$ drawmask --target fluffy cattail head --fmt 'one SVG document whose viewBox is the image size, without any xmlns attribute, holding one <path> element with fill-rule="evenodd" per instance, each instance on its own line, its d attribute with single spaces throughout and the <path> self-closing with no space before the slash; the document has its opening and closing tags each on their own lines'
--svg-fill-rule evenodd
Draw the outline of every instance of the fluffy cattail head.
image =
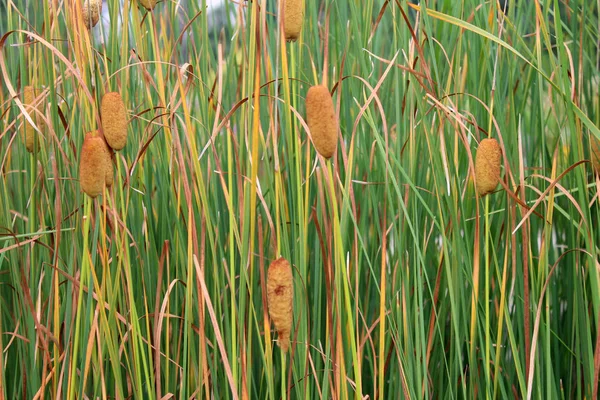
<svg viewBox="0 0 600 400">
<path fill-rule="evenodd" d="M 127 140 L 127 111 L 121 96 L 118 92 L 110 92 L 103 95 L 101 106 L 101 112 L 103 131 L 104 136 L 109 146 L 115 150 L 120 150 L 125 147 Z"/>
<path fill-rule="evenodd" d="M 26 86 L 24 89 L 23 98 L 23 102 L 27 111 L 34 122 L 41 128 L 38 123 L 39 118 L 36 111 L 31 107 L 33 104 L 36 96 L 33 86 Z M 25 121 L 24 138 L 27 151 L 31 153 L 37 150 L 36 140 L 36 132 L 33 126 L 29 122 Z"/>
<path fill-rule="evenodd" d="M 107 146 L 103 138 L 96 131 L 86 134 L 80 156 L 79 174 L 81 189 L 88 195 L 93 198 L 102 193 L 107 177 L 107 169 L 108 151 Z"/>
<path fill-rule="evenodd" d="M 157 3 L 157 0 L 138 0 L 141 5 L 146 8 L 146 9 L 151 11 Z"/>
<path fill-rule="evenodd" d="M 283 0 L 284 4 L 283 9 L 283 18 L 284 34 L 287 41 L 296 41 L 300 35 L 304 16 L 304 7 L 303 0 Z"/>
<path fill-rule="evenodd" d="M 293 280 L 292 271 L 289 262 L 283 258 L 279 258 L 272 263 L 269 267 L 267 277 L 267 296 L 269 313 L 270 317 L 273 322 L 278 333 L 278 343 L 283 352 L 287 352 L 289 347 L 293 316 Z"/>
<path fill-rule="evenodd" d="M 335 112 L 332 98 L 326 86 L 318 85 L 310 88 L 306 98 L 306 107 L 307 121 L 313 143 L 316 149 L 323 157 L 328 158 L 332 157 L 337 147 L 337 143 L 338 121 Z"/>
<path fill-rule="evenodd" d="M 83 0 L 82 11 L 83 20 L 85 26 L 89 29 L 93 28 L 99 21 L 102 9 L 102 0 Z"/>
<path fill-rule="evenodd" d="M 484 196 L 494 191 L 499 183 L 502 152 L 498 143 L 495 139 L 485 139 L 480 142 L 477 152 L 475 167 L 477 192 L 480 196 Z"/>
<path fill-rule="evenodd" d="M 591 161 L 596 174 L 600 175 L 600 140 L 593 136 L 590 136 L 591 144 Z"/>
</svg>

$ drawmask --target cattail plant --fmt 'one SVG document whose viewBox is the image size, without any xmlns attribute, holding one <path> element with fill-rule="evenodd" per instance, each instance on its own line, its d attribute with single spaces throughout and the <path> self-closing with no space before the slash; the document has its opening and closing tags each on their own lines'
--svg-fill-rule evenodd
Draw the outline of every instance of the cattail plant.
<svg viewBox="0 0 600 400">
<path fill-rule="evenodd" d="M 93 198 L 102 193 L 104 185 L 108 185 L 107 180 L 109 153 L 106 143 L 103 137 L 99 135 L 97 131 L 86 134 L 80 156 L 79 174 L 81 189 L 88 195 Z M 112 164 L 110 164 L 110 181 L 112 185 Z"/>
<path fill-rule="evenodd" d="M 105 165 L 105 183 L 107 187 L 113 186 L 112 185 L 114 181 L 114 168 L 112 162 L 112 158 L 111 156 L 112 152 L 110 148 L 106 143 L 104 140 Z"/>
<path fill-rule="evenodd" d="M 89 29 L 93 28 L 99 21 L 102 10 L 102 0 L 84 0 L 82 7 L 82 13 L 83 17 L 84 25 Z"/>
<path fill-rule="evenodd" d="M 138 0 L 140 4 L 148 10 L 150 11 L 154 8 L 157 3 L 157 0 Z"/>
<path fill-rule="evenodd" d="M 42 128 L 39 122 L 40 120 L 37 113 L 31 106 L 33 105 L 36 95 L 33 86 L 26 86 L 24 89 L 23 98 L 23 102 L 30 116 L 39 129 L 43 129 Z M 27 151 L 31 153 L 37 150 L 36 140 L 36 132 L 33 126 L 29 122 L 25 121 L 24 138 Z"/>
<path fill-rule="evenodd" d="M 590 136 L 591 144 L 591 161 L 596 174 L 600 175 L 600 140 L 593 136 Z"/>
<path fill-rule="evenodd" d="M 288 41 L 296 41 L 300 36 L 304 15 L 304 7 L 303 0 L 283 0 L 283 23 L 285 39 Z"/>
<path fill-rule="evenodd" d="M 338 121 L 335 112 L 332 98 L 327 87 L 320 85 L 310 87 L 306 99 L 306 109 L 307 121 L 313 143 L 316 149 L 323 157 L 328 158 L 332 157 L 337 147 L 337 143 Z"/>
<path fill-rule="evenodd" d="M 293 277 L 291 268 L 289 262 L 284 258 L 280 258 L 271 263 L 268 270 L 267 279 L 267 296 L 269 313 L 270 317 L 273 322 L 278 333 L 278 342 L 280 347 L 283 352 L 287 352 L 289 346 L 293 315 Z"/>
<path fill-rule="evenodd" d="M 499 183 L 500 177 L 501 158 L 502 154 L 499 144 L 495 139 L 486 138 L 480 142 L 476 156 L 475 170 L 476 178 L 476 185 L 477 191 L 480 196 L 484 196 L 494 191 Z"/>
<path fill-rule="evenodd" d="M 118 151 L 125 147 L 127 140 L 127 111 L 121 96 L 118 92 L 110 92 L 103 95 L 101 106 L 101 112 L 103 131 L 106 141 L 111 148 Z"/>
</svg>

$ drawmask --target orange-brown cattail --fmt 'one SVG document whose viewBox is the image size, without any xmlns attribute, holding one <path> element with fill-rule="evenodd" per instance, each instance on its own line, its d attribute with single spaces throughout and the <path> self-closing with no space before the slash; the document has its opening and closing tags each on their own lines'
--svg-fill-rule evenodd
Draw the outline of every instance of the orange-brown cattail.
<svg viewBox="0 0 600 400">
<path fill-rule="evenodd" d="M 152 10 L 157 3 L 157 0 L 139 0 L 139 3 L 148 10 Z"/>
<path fill-rule="evenodd" d="M 105 184 L 107 188 L 113 185 L 114 179 L 114 168 L 112 162 L 112 150 L 107 144 L 105 140 L 101 140 L 103 144 L 102 149 L 104 153 L 105 161 L 104 165 L 105 171 Z M 99 136 L 98 131 L 94 131 L 92 135 Z"/>
<path fill-rule="evenodd" d="M 284 4 L 283 11 L 283 18 L 284 34 L 287 41 L 296 41 L 300 35 L 304 16 L 304 7 L 303 0 L 283 0 Z"/>
<path fill-rule="evenodd" d="M 101 106 L 101 112 L 103 131 L 106 141 L 111 148 L 115 150 L 120 150 L 125 147 L 127 140 L 127 112 L 121 96 L 118 92 L 110 92 L 103 95 Z"/>
<path fill-rule="evenodd" d="M 102 0 L 84 0 L 82 7 L 82 13 L 83 17 L 84 25 L 89 29 L 93 28 L 98 22 L 101 14 L 102 8 Z"/>
<path fill-rule="evenodd" d="M 107 146 L 103 138 L 96 131 L 86 134 L 80 155 L 79 175 L 81 188 L 88 195 L 93 198 L 101 194 L 106 181 L 107 169 Z"/>
<path fill-rule="evenodd" d="M 333 102 L 332 98 L 326 86 L 318 85 L 310 88 L 306 98 L 306 107 L 307 121 L 313 143 L 317 151 L 325 158 L 330 158 L 334 153 L 337 147 L 338 120 L 335 114 Z"/>
<path fill-rule="evenodd" d="M 600 175 L 600 140 L 593 136 L 590 136 L 591 142 L 591 161 L 596 174 Z"/>
<path fill-rule="evenodd" d="M 273 322 L 278 333 L 278 343 L 283 352 L 287 352 L 289 346 L 293 315 L 293 280 L 292 271 L 289 262 L 284 258 L 280 258 L 271 263 L 268 270 L 267 279 L 267 296 L 269 313 L 270 317 Z"/>
<path fill-rule="evenodd" d="M 114 179 L 114 168 L 112 163 L 112 159 L 111 155 L 112 151 L 108 145 L 104 141 L 105 163 L 105 183 L 107 187 L 108 187 L 112 186 Z"/>
<path fill-rule="evenodd" d="M 26 86 L 24 89 L 23 97 L 23 102 L 27 111 L 32 119 L 38 126 L 38 128 L 41 128 L 38 123 L 38 116 L 36 111 L 31 107 L 27 107 L 33 104 L 36 96 L 33 86 Z M 36 136 L 36 132 L 34 128 L 30 123 L 25 120 L 24 138 L 27 151 L 31 153 L 35 151 L 37 148 L 35 141 Z"/>
<path fill-rule="evenodd" d="M 496 140 L 487 138 L 481 141 L 477 150 L 475 167 L 477 191 L 480 196 L 484 196 L 494 191 L 499 183 L 500 175 L 501 159 L 502 155 L 500 147 Z"/>
</svg>

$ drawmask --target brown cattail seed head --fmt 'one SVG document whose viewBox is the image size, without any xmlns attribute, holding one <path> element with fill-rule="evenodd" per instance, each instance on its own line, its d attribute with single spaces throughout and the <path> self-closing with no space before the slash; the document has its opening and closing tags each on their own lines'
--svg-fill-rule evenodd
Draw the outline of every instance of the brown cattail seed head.
<svg viewBox="0 0 600 400">
<path fill-rule="evenodd" d="M 338 121 L 334 109 L 333 100 L 328 90 L 325 86 L 319 85 L 310 88 L 306 98 L 306 107 L 307 121 L 313 143 L 316 149 L 323 157 L 328 158 L 332 157 L 337 147 L 337 143 Z"/>
<path fill-rule="evenodd" d="M 23 102 L 27 111 L 32 119 L 41 130 L 41 127 L 38 122 L 39 120 L 37 112 L 30 106 L 34 103 L 36 95 L 33 86 L 26 86 L 24 89 L 23 97 Z M 35 142 L 36 136 L 36 132 L 33 126 L 29 122 L 25 121 L 25 133 L 24 138 L 27 151 L 31 153 L 38 149 Z"/>
<path fill-rule="evenodd" d="M 105 162 L 105 183 L 107 187 L 108 187 L 112 186 L 114 179 L 114 168 L 112 162 L 112 151 L 105 141 L 103 141 L 104 142 Z"/>
<path fill-rule="evenodd" d="M 288 41 L 296 41 L 300 36 L 304 15 L 304 7 L 303 0 L 283 0 L 284 4 L 283 15 L 283 22 L 285 38 Z"/>
<path fill-rule="evenodd" d="M 591 144 L 591 158 L 592 164 L 596 174 L 600 175 L 600 140 L 593 136 L 590 136 Z"/>
<path fill-rule="evenodd" d="M 116 92 L 110 92 L 103 95 L 101 106 L 101 112 L 103 131 L 106 141 L 111 148 L 118 151 L 125 147 L 127 140 L 127 112 L 124 103 L 120 94 Z"/>
<path fill-rule="evenodd" d="M 79 174 L 81 189 L 88 195 L 93 198 L 102 193 L 106 180 L 107 150 L 107 146 L 103 138 L 96 131 L 86 134 L 80 156 Z"/>
<path fill-rule="evenodd" d="M 157 3 L 157 0 L 139 0 L 139 3 L 148 10 L 152 10 Z"/>
<path fill-rule="evenodd" d="M 502 155 L 500 147 L 498 143 L 495 139 L 483 139 L 480 143 L 477 151 L 475 167 L 477 192 L 480 196 L 484 196 L 494 191 L 499 183 L 500 175 L 501 159 Z"/>
<path fill-rule="evenodd" d="M 273 322 L 278 333 L 278 343 L 283 352 L 287 352 L 289 346 L 293 315 L 293 280 L 292 271 L 289 262 L 283 258 L 279 258 L 272 263 L 269 267 L 267 277 L 267 296 L 269 313 L 270 317 Z"/>
<path fill-rule="evenodd" d="M 85 26 L 89 29 L 93 28 L 98 22 L 101 14 L 102 8 L 102 0 L 84 0 L 82 7 L 82 13 Z"/>
</svg>

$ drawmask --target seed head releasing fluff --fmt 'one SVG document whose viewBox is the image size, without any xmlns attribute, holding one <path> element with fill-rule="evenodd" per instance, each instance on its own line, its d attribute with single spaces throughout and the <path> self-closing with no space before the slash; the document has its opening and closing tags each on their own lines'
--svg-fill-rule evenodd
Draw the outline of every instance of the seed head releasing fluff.
<svg viewBox="0 0 600 400">
<path fill-rule="evenodd" d="M 278 343 L 283 352 L 287 352 L 289 347 L 293 316 L 293 280 L 292 271 L 289 262 L 283 258 L 279 258 L 272 263 L 269 267 L 267 277 L 267 296 L 269 313 L 270 317 L 273 322 L 278 333 Z"/>
<path fill-rule="evenodd" d="M 332 98 L 326 86 L 318 85 L 310 88 L 307 94 L 306 101 L 306 107 L 307 121 L 313 143 L 316 149 L 323 157 L 328 158 L 332 157 L 337 147 L 337 143 L 338 121 L 335 112 Z"/>
<path fill-rule="evenodd" d="M 477 192 L 480 196 L 484 196 L 494 191 L 499 183 L 502 152 L 498 143 L 495 139 L 485 139 L 480 142 L 477 152 L 475 167 Z"/>
</svg>

